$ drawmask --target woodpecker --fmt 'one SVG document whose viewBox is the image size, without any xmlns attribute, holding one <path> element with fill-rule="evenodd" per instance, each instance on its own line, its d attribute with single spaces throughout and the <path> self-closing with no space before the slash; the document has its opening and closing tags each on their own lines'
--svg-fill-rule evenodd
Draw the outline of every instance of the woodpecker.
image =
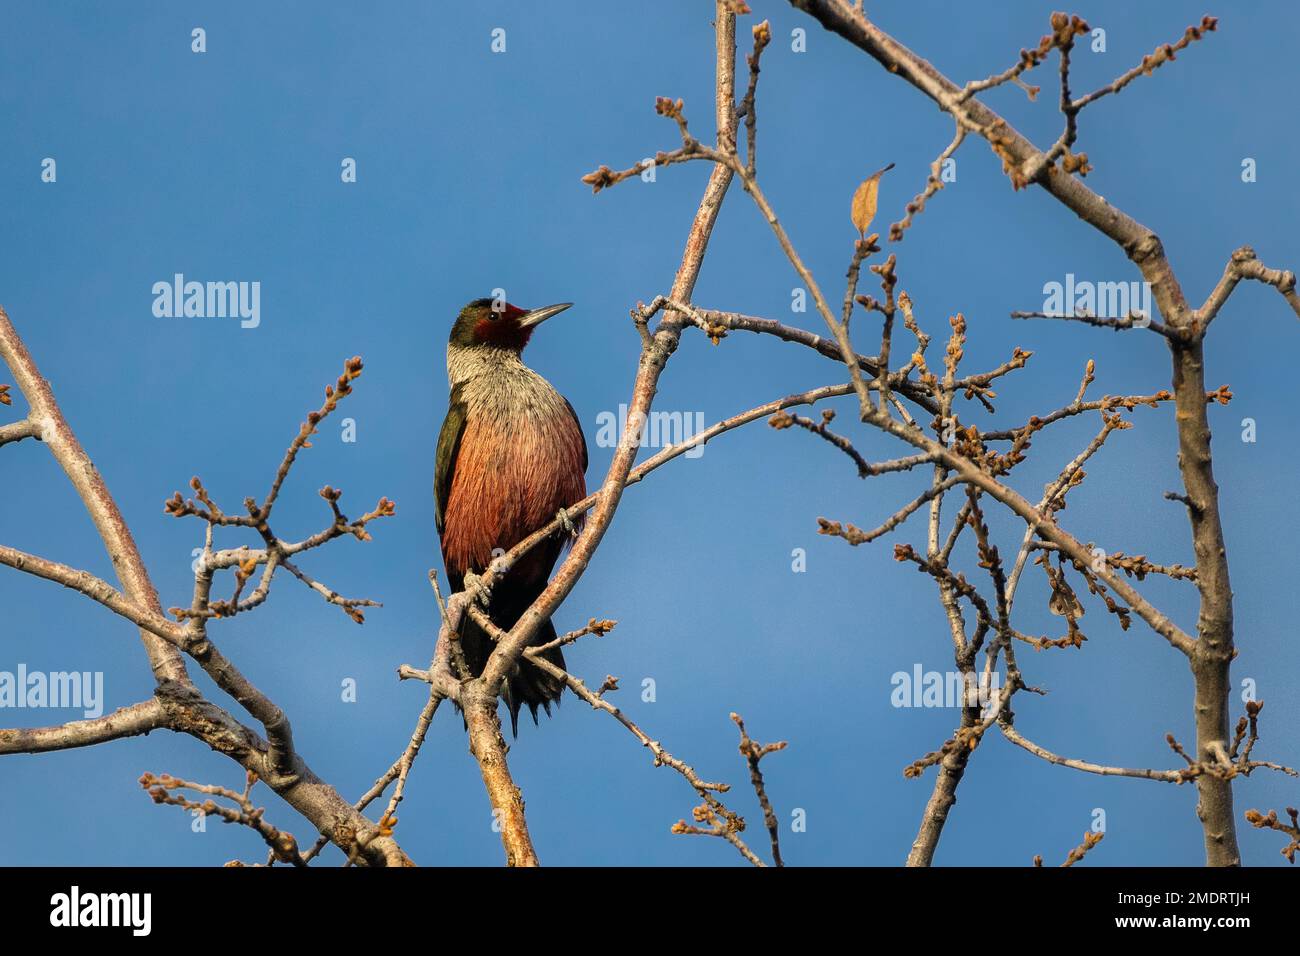
<svg viewBox="0 0 1300 956">
<path fill-rule="evenodd" d="M 447 578 L 454 591 L 461 591 L 466 574 L 481 574 L 493 560 L 586 496 L 585 476 L 588 460 L 585 438 L 573 407 L 547 380 L 524 364 L 520 355 L 538 325 L 572 306 L 564 303 L 529 310 L 483 297 L 462 308 L 451 330 L 447 353 L 450 401 L 437 443 L 435 481 L 436 521 Z M 487 613 L 496 626 L 509 631 L 544 588 L 565 543 L 558 534 L 529 550 L 491 590 Z M 516 737 L 520 707 L 527 704 L 536 724 L 539 705 L 550 715 L 550 703 L 558 703 L 564 685 L 522 658 L 502 691 Z M 466 614 L 458 637 L 471 675 L 479 677 L 495 645 L 490 636 Z M 555 626 L 547 619 L 530 642 L 534 647 L 556 639 Z M 564 668 L 562 651 L 558 647 L 544 653 L 545 659 Z"/>
</svg>

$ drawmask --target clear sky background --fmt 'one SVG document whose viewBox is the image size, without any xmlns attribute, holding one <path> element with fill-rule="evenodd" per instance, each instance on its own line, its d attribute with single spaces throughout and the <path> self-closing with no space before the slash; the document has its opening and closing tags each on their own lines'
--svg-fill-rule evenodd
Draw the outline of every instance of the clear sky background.
<svg viewBox="0 0 1300 956">
<path fill-rule="evenodd" d="M 668 289 L 708 168 L 677 166 L 593 197 L 579 178 L 603 162 L 618 168 L 678 144 L 675 127 L 653 113 L 655 95 L 683 97 L 696 135 L 712 138 L 712 3 L 682 0 L 655 4 L 9 3 L 0 8 L 0 296 L 128 519 L 165 606 L 188 603 L 201 524 L 164 517 L 161 503 L 197 473 L 228 508 L 265 490 L 287 443 L 348 356 L 362 354 L 367 368 L 343 414 L 356 418 L 357 442 L 344 444 L 333 421 L 299 462 L 277 508 L 279 534 L 298 538 L 327 522 L 320 485 L 340 486 L 354 515 L 387 494 L 399 507 L 366 545 L 349 539 L 304 558 L 305 568 L 345 594 L 383 601 L 359 627 L 286 575 L 262 609 L 212 628 L 215 641 L 290 714 L 305 759 L 350 800 L 368 788 L 406 743 L 426 690 L 394 678 L 397 664 L 428 662 L 437 616 L 425 575 L 438 562 L 431 484 L 436 433 L 446 409 L 445 338 L 459 305 L 502 286 L 515 304 L 577 303 L 537 335 L 525 357 L 572 400 L 592 443 L 588 485 L 599 485 L 612 451 L 595 445 L 596 417 L 627 402 L 640 346 L 627 309 Z M 933 783 L 901 772 L 952 732 L 956 711 L 891 707 L 891 673 L 952 668 L 950 643 L 931 580 L 891 560 L 894 541 L 922 541 L 920 522 L 859 549 L 816 534 L 818 515 L 870 528 L 919 491 L 921 474 L 860 481 L 845 458 L 817 439 L 753 424 L 630 489 L 591 568 L 556 617 L 561 632 L 600 615 L 621 625 L 568 651 L 571 669 L 590 683 L 620 675 L 619 705 L 706 778 L 729 780 L 758 847 L 766 843 L 728 712 L 740 711 L 756 738 L 791 742 L 764 764 L 790 864 L 900 864 Z M 1074 10 L 1107 31 L 1106 53 L 1076 53 L 1075 91 L 1102 85 L 1208 12 L 1221 16 L 1220 31 L 1084 115 L 1080 143 L 1096 168 L 1087 184 L 1160 233 L 1191 299 L 1200 302 L 1243 242 L 1274 268 L 1300 268 L 1293 4 L 1087 2 Z M 1170 384 L 1168 352 L 1159 336 L 1010 320 L 1009 311 L 1041 308 L 1046 281 L 1138 279 L 1120 251 L 1036 188 L 1014 194 L 988 147 L 973 139 L 958 153 L 958 176 L 892 250 L 938 362 L 949 315 L 962 310 L 971 326 L 965 369 L 992 368 L 1018 345 L 1036 352 L 1027 370 L 1000 385 L 997 421 L 1007 427 L 1072 401 L 1086 358 L 1099 362 L 1094 394 L 1150 392 Z M 773 23 L 760 91 L 759 176 L 804 257 L 835 301 L 851 251 L 850 198 L 861 177 L 888 162 L 877 227 L 897 219 L 952 134 L 951 121 L 918 93 L 784 3 L 756 0 L 755 15 Z M 1210 409 L 1241 652 L 1232 672 L 1267 702 L 1258 756 L 1297 763 L 1294 453 L 1296 320 L 1273 289 L 1243 284 L 1217 322 L 1206 351 L 1209 387 L 1230 383 L 1235 401 Z M 242 772 L 189 737 L 160 733 L 87 750 L 0 759 L 0 863 L 213 864 L 265 855 L 254 833 L 214 823 L 197 835 L 184 812 L 153 805 L 135 781 L 146 770 L 236 786 Z M 545 864 L 732 864 L 740 860 L 722 841 L 669 834 L 698 799 L 613 721 L 570 697 L 553 720 L 522 726 L 511 759 Z M 1090 863 L 1196 865 L 1204 859 L 1193 788 L 1091 776 L 1048 765 L 991 734 L 971 760 L 937 863 L 1027 866 L 1035 853 L 1059 862 L 1103 808 L 1108 832 Z M 1017 697 L 1017 727 L 1064 755 L 1128 766 L 1175 767 L 1164 734 L 1192 742 L 1191 678 L 1184 660 L 1139 622 L 1124 634 L 1100 606 L 1089 604 L 1082 650 L 1019 653 L 1027 680 L 1051 694 Z M 1160 496 L 1178 485 L 1172 409 L 1134 411 L 1135 429 L 1114 435 L 1061 519 L 1079 538 L 1165 562 L 1193 561 L 1183 509 Z M 89 600 L 8 569 L 0 573 L 0 669 L 104 671 L 110 709 L 148 696 L 152 682 L 134 629 Z M 398 840 L 422 864 L 499 864 L 503 854 L 459 718 L 440 712 L 401 806 Z M 717 347 L 690 331 L 662 381 L 657 407 L 716 419 L 795 391 L 842 380 L 836 364 L 779 341 L 734 335 Z M 876 22 L 960 82 L 1001 71 L 1047 30 L 1051 3 L 966 4 L 872 3 Z M 44 448 L 29 442 L 0 451 L 0 541 L 111 577 L 111 567 L 80 504 Z M 695 301 L 824 329 L 816 313 L 790 314 L 794 276 L 747 196 L 733 188 L 714 235 Z M 179 272 L 193 279 L 261 282 L 261 327 L 242 330 L 234 319 L 154 318 L 151 286 Z M 1033 497 L 1100 425 L 1091 415 L 1040 436 L 1014 484 Z M 1058 135 L 1054 62 L 1029 77 L 1045 88 L 1038 104 L 1008 87 L 988 101 L 1041 145 Z M 1236 786 L 1237 812 L 1295 805 L 1300 784 L 1262 772 Z M 1059 636 L 1041 576 L 1028 574 L 1017 602 L 1022 631 Z M 1198 605 L 1191 585 L 1149 580 L 1142 589 L 1190 630 Z M 1246 862 L 1277 865 L 1281 839 L 1238 823 Z M 269 818 L 310 844 L 311 827 L 262 787 Z M 77 712 L 0 710 L 0 726 L 52 724 Z M 905 450 L 857 431 L 862 451 L 877 461 Z M 858 348 L 876 351 L 877 322 L 857 319 Z M 1000 518 L 993 528 L 1006 555 L 1020 532 Z M 342 158 L 357 159 L 358 182 L 340 182 Z M 207 29 L 207 53 L 190 52 L 193 27 Z M 57 159 L 57 183 L 40 182 L 43 158 Z M 792 29 L 807 29 L 807 53 L 791 51 Z M 1240 181 L 1245 157 L 1257 160 L 1258 182 Z M 806 811 L 807 832 L 788 832 L 795 808 Z M 807 572 L 791 571 L 794 548 L 807 549 Z M 507 53 L 489 50 L 496 27 L 506 30 Z M 1257 422 L 1257 442 L 1240 440 L 1244 417 Z M 358 683 L 356 703 L 340 700 L 346 678 Z"/>
</svg>

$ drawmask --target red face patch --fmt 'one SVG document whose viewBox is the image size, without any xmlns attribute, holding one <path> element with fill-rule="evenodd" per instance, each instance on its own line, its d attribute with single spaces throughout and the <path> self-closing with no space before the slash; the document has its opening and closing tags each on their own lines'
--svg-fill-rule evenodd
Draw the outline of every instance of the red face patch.
<svg viewBox="0 0 1300 956">
<path fill-rule="evenodd" d="M 489 307 L 473 329 L 477 341 L 514 349 L 521 350 L 530 338 L 532 329 L 519 326 L 519 319 L 528 313 L 528 310 L 506 303 L 500 311 L 494 311 Z"/>
</svg>

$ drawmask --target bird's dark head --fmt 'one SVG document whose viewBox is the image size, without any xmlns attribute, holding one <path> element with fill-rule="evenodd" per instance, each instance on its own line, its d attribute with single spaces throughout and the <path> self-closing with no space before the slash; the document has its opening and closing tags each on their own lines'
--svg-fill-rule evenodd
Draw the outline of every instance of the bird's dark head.
<svg viewBox="0 0 1300 956">
<path fill-rule="evenodd" d="M 522 352 L 536 327 L 546 320 L 570 307 L 573 303 L 562 303 L 531 310 L 521 308 L 498 299 L 483 298 L 472 301 L 462 308 L 453 326 L 450 337 L 450 346 L 465 348 L 487 347 Z"/>
</svg>

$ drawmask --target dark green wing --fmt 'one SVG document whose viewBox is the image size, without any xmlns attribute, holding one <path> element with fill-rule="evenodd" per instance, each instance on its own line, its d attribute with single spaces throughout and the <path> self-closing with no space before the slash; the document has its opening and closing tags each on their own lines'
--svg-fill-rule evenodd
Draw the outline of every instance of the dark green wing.
<svg viewBox="0 0 1300 956">
<path fill-rule="evenodd" d="M 567 399 L 561 396 L 577 428 L 583 444 L 583 451 L 582 468 L 584 476 L 588 466 L 588 451 L 584 433 L 579 419 L 572 405 Z"/>
<path fill-rule="evenodd" d="M 444 528 L 444 516 L 452 484 L 456 460 L 467 420 L 467 406 L 461 397 L 459 385 L 451 390 L 448 412 L 441 429 L 437 443 L 435 479 L 435 514 L 437 530 L 441 536 Z"/>
</svg>

